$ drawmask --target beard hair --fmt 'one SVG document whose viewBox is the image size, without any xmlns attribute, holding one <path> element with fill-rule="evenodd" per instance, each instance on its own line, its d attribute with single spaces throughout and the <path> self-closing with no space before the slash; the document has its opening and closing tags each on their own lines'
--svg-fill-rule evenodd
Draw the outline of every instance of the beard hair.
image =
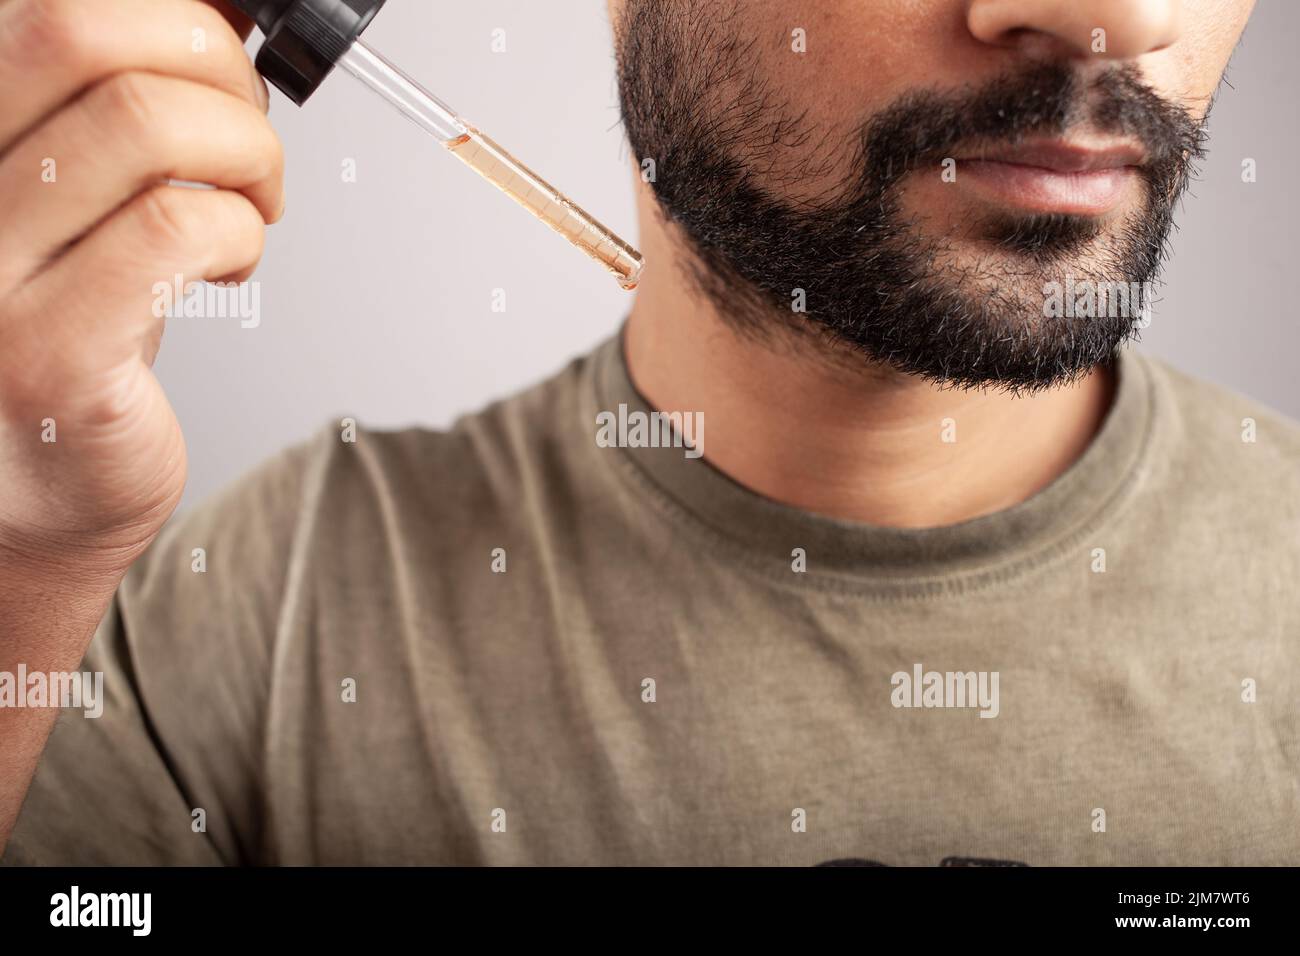
<svg viewBox="0 0 1300 956">
<path fill-rule="evenodd" d="M 655 159 L 653 188 L 661 213 L 686 238 L 688 276 L 730 326 L 743 335 L 770 342 L 777 338 L 824 357 L 848 351 L 856 368 L 883 366 L 944 385 L 1028 392 L 1071 382 L 1112 357 L 1119 345 L 1136 336 L 1145 300 L 1120 315 L 1045 315 L 1046 284 L 1067 280 L 1150 289 L 1166 257 L 1174 209 L 1204 151 L 1204 124 L 1148 89 L 1132 65 L 1112 67 L 1086 82 L 1073 68 L 1059 62 L 1032 62 L 971 90 L 909 92 L 862 124 L 847 144 L 821 134 L 758 72 L 757 39 L 744 35 L 745 20 L 733 0 L 629 0 L 616 29 L 619 85 L 624 122 L 635 155 Z M 954 255 L 955 235 L 927 237 L 902 210 L 902 182 L 915 169 L 935 169 L 956 147 L 983 143 L 1014 144 L 1030 136 L 1059 134 L 1086 121 L 1093 128 L 1134 138 L 1146 147 L 1143 206 L 1109 227 L 1085 216 L 1000 214 L 980 223 L 978 255 Z M 774 194 L 833 174 L 850 160 L 837 188 L 796 203 Z M 802 291 L 806 312 L 791 308 Z"/>
</svg>

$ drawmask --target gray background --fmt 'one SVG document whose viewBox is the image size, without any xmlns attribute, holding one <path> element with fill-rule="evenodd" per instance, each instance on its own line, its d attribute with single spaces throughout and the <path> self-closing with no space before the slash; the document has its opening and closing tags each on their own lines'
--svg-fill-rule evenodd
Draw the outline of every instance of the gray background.
<svg viewBox="0 0 1300 956">
<path fill-rule="evenodd" d="M 542 378 L 616 329 L 632 301 L 607 275 L 491 188 L 349 76 L 339 73 L 301 111 L 273 91 L 272 116 L 287 152 L 287 216 L 270 233 L 261 270 L 261 325 L 248 330 L 232 319 L 173 319 L 156 367 L 185 429 L 192 467 L 184 505 L 192 505 L 275 451 L 346 415 L 369 427 L 446 426 L 457 416 Z M 1292 370 L 1300 339 L 1289 285 L 1297 185 L 1291 162 L 1300 151 L 1295 112 L 1300 5 L 1290 0 L 1260 0 L 1212 117 L 1209 158 L 1182 211 L 1172 262 L 1143 349 L 1300 418 L 1300 387 Z M 631 242 L 636 242 L 631 169 L 619 126 L 610 34 L 603 0 L 391 0 L 367 33 L 368 42 Z M 1258 182 L 1241 183 L 1241 161 L 1256 159 Z M 507 52 L 493 53 L 490 45 L 496 28 L 504 28 Z M 356 160 L 357 182 L 343 183 L 344 160 Z M 506 312 L 491 311 L 495 289 L 505 290 Z"/>
</svg>

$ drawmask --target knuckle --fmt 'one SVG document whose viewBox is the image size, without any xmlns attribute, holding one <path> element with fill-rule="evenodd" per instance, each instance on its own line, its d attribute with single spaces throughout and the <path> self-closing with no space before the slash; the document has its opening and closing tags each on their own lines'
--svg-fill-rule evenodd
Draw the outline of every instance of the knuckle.
<svg viewBox="0 0 1300 956">
<path fill-rule="evenodd" d="M 167 249 L 186 248 L 193 242 L 201 227 L 183 188 L 168 186 L 160 186 L 147 191 L 138 198 L 136 211 L 145 234 L 155 246 Z"/>
<path fill-rule="evenodd" d="M 85 5 L 72 0 L 15 0 L 20 6 L 14 13 L 12 37 L 17 54 L 36 62 L 66 62 L 88 58 L 95 49 L 93 38 L 94 28 L 87 24 L 88 11 Z"/>
<path fill-rule="evenodd" d="M 96 109 L 114 129 L 122 130 L 135 142 L 155 136 L 160 129 L 165 129 L 165 124 L 160 122 L 159 110 L 152 82 L 143 74 L 128 72 L 119 74 L 101 83 L 100 92 L 102 102 L 96 105 Z"/>
</svg>

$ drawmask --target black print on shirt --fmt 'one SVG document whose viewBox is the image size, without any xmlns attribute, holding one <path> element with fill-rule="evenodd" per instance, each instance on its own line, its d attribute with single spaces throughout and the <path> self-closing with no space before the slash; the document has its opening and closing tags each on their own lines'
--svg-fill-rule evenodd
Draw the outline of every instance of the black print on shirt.
<svg viewBox="0 0 1300 956">
<path fill-rule="evenodd" d="M 960 857 L 955 856 L 945 858 L 939 863 L 939 867 L 1024 867 L 1029 865 L 1021 862 L 969 857 Z M 858 858 L 840 858 L 815 864 L 819 867 L 852 867 L 856 866 L 877 867 L 884 867 L 889 865 L 880 862 Z"/>
</svg>

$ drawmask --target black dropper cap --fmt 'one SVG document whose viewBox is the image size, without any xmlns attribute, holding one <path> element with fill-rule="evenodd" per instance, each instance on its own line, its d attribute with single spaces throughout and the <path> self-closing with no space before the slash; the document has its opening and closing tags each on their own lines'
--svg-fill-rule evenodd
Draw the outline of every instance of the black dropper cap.
<svg viewBox="0 0 1300 956">
<path fill-rule="evenodd" d="M 367 27 L 386 0 L 230 0 L 231 5 L 255 21 L 266 38 L 256 58 L 256 67 L 263 76 L 297 104 L 302 105 L 316 90 L 344 54 Z"/>
</svg>

